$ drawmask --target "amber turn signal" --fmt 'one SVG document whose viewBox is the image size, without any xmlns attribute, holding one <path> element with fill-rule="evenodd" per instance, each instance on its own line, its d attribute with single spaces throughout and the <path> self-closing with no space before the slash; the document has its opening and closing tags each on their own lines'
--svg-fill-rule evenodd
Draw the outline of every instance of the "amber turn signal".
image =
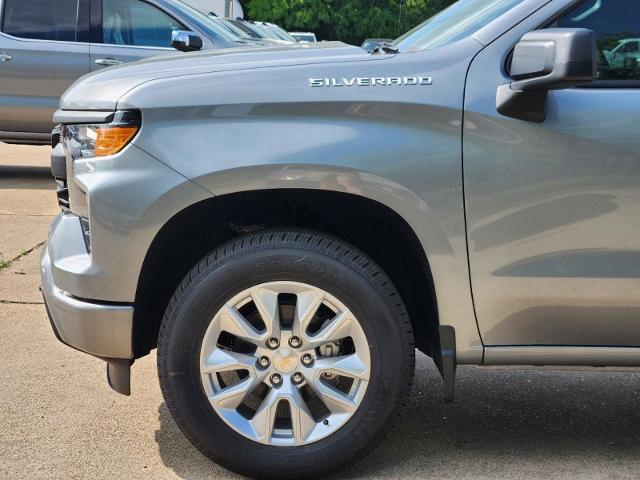
<svg viewBox="0 0 640 480">
<path fill-rule="evenodd" d="M 136 134 L 138 130 L 138 126 L 128 126 L 124 127 L 118 126 L 109 126 L 96 129 L 95 152 L 95 156 L 104 156 L 116 154 L 127 145 Z"/>
</svg>

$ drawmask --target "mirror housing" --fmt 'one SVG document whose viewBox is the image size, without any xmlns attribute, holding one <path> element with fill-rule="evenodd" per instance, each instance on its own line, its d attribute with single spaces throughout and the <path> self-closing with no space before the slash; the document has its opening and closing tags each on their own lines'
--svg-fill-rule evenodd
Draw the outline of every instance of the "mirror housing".
<svg viewBox="0 0 640 480">
<path fill-rule="evenodd" d="M 597 74 L 596 47 L 595 35 L 593 31 L 585 29 L 572 29 L 558 28 L 539 30 L 527 33 L 514 48 L 511 63 L 510 74 L 514 82 L 498 87 L 496 103 L 497 111 L 503 115 L 527 121 L 542 122 L 546 119 L 548 91 L 564 89 L 589 83 L 595 80 Z"/>
<path fill-rule="evenodd" d="M 203 46 L 203 42 L 201 38 L 196 34 L 192 32 L 183 30 L 173 30 L 171 37 L 171 46 L 177 50 L 184 52 L 196 51 L 201 50 Z"/>
</svg>

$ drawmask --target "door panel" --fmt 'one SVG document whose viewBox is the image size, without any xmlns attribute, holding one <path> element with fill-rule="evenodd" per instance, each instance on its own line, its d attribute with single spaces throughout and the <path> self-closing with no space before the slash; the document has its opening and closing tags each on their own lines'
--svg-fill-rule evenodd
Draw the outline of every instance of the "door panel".
<svg viewBox="0 0 640 480">
<path fill-rule="evenodd" d="M 540 125 L 504 117 L 495 111 L 496 87 L 510 81 L 503 67 L 509 51 L 522 35 L 551 16 L 548 8 L 485 49 L 474 60 L 468 75 L 465 105 L 464 152 L 465 189 L 471 277 L 478 322 L 485 345 L 565 345 L 640 346 L 640 137 L 639 132 L 640 88 L 579 88 L 549 93 L 548 119 Z M 616 76 L 608 69 L 604 78 L 631 78 L 629 72 Z"/>
<path fill-rule="evenodd" d="M 91 70 L 99 70 L 106 67 L 132 62 L 155 56 L 164 55 L 171 55 L 180 53 L 173 49 L 136 47 L 131 46 L 105 45 L 101 44 L 91 44 L 90 49 Z"/>
<path fill-rule="evenodd" d="M 21 40 L 8 37 L 0 33 L 0 53 L 10 56 L 11 60 L 0 63 L 0 130 L 4 131 L 50 133 L 52 128 L 52 115 L 58 106 L 60 97 L 69 86 L 81 76 L 89 72 L 89 48 L 87 44 Z"/>
<path fill-rule="evenodd" d="M 3 15 L 3 31 L 0 35 L 0 130 L 13 132 L 50 133 L 52 128 L 52 115 L 59 103 L 59 98 L 74 81 L 89 71 L 89 44 L 75 43 L 77 6 L 76 0 L 64 0 L 53 5 L 49 0 L 34 0 L 27 2 L 20 0 L 5 0 Z"/>
</svg>

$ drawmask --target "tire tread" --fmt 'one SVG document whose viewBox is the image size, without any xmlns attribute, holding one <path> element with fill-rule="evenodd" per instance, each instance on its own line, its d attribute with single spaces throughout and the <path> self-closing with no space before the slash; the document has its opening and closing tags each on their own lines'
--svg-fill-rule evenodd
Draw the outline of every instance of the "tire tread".
<svg viewBox="0 0 640 480">
<path fill-rule="evenodd" d="M 394 423 L 400 418 L 408 402 L 412 387 L 415 367 L 415 343 L 412 325 L 407 311 L 397 290 L 385 272 L 363 252 L 341 240 L 324 233 L 297 229 L 282 229 L 280 230 L 265 230 L 237 237 L 218 247 L 196 264 L 183 279 L 172 296 L 161 323 L 158 336 L 157 362 L 160 385 L 164 395 L 166 406 L 182 432 L 203 454 L 208 455 L 206 446 L 191 434 L 188 428 L 176 413 L 176 408 L 168 392 L 168 379 L 164 372 L 168 371 L 166 363 L 166 349 L 175 317 L 176 305 L 197 281 L 200 276 L 235 256 L 268 249 L 291 248 L 326 255 L 350 268 L 371 284 L 385 300 L 398 322 L 398 330 L 406 347 L 403 352 L 404 375 L 407 379 L 394 410 L 396 414 L 386 423 L 382 435 L 370 442 L 360 442 L 360 447 L 353 459 L 354 463 L 362 459 L 386 437 Z M 335 473 L 339 468 L 332 471 L 323 471 L 323 476 Z"/>
</svg>

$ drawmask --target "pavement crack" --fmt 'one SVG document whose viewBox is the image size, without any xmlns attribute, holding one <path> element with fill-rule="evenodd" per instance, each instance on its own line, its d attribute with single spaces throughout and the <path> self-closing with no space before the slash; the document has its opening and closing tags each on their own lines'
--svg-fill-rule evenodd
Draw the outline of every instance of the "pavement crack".
<svg viewBox="0 0 640 480">
<path fill-rule="evenodd" d="M 4 300 L 0 300 L 0 304 L 7 305 L 44 305 L 44 302 L 40 302 L 20 301 Z"/>
<path fill-rule="evenodd" d="M 0 271 L 9 267 L 14 262 L 28 255 L 38 248 L 44 245 L 46 242 L 43 241 L 39 243 L 31 248 L 27 250 L 22 250 L 18 255 L 11 259 L 6 261 L 2 259 L 2 257 L 0 254 Z"/>
<path fill-rule="evenodd" d="M 15 213 L 0 213 L 0 216 L 24 217 L 53 217 L 56 215 L 52 214 L 21 214 Z"/>
</svg>

